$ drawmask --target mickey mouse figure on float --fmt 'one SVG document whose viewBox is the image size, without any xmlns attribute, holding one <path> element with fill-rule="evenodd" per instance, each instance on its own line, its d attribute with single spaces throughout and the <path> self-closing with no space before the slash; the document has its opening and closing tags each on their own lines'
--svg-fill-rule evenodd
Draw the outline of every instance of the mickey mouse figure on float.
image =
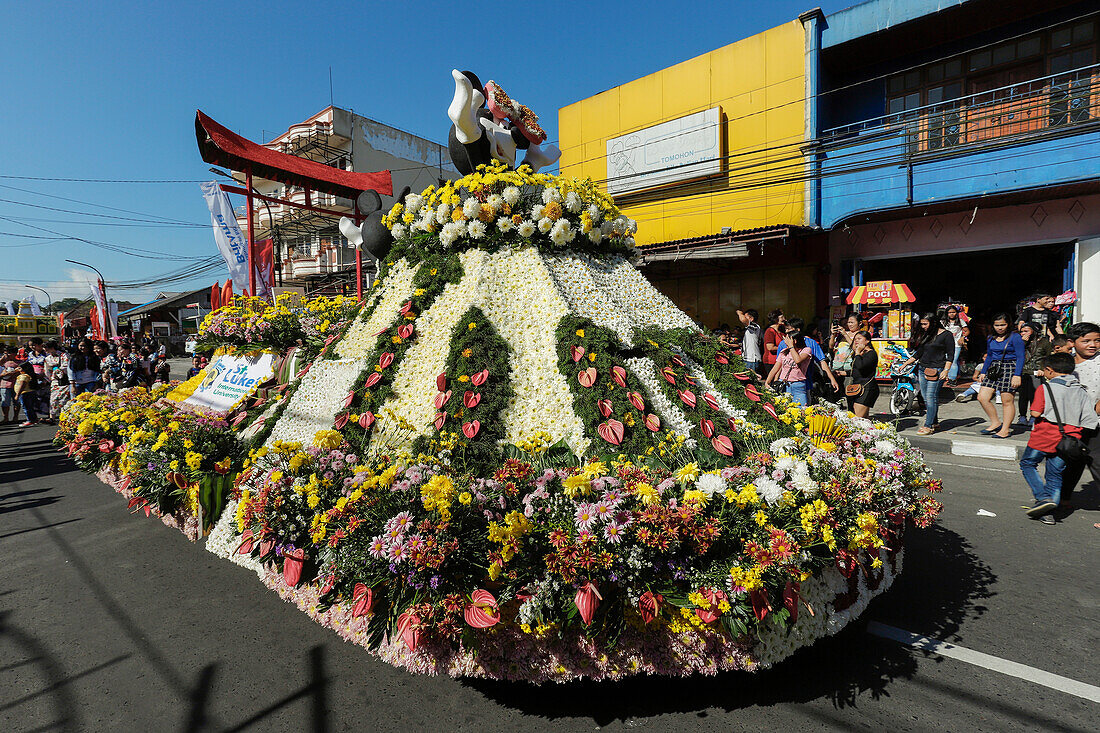
<svg viewBox="0 0 1100 733">
<path fill-rule="evenodd" d="M 542 146 L 546 139 L 546 133 L 538 123 L 538 116 L 526 106 L 515 101 L 493 80 L 484 85 L 472 71 L 451 70 L 455 84 L 455 93 L 447 113 L 452 123 L 449 133 L 448 148 L 454 166 L 463 175 L 470 175 L 480 165 L 489 164 L 494 159 L 515 167 L 516 150 L 525 150 L 524 164 L 537 171 L 557 161 L 562 153 L 555 145 Z M 358 198 L 359 210 L 366 217 L 360 226 L 348 217 L 341 218 L 339 228 L 351 244 L 380 260 L 387 255 L 393 242 L 391 232 L 380 222 L 383 215 L 381 197 L 375 191 L 366 191 Z M 407 186 L 395 199 L 402 202 L 410 190 Z"/>
</svg>

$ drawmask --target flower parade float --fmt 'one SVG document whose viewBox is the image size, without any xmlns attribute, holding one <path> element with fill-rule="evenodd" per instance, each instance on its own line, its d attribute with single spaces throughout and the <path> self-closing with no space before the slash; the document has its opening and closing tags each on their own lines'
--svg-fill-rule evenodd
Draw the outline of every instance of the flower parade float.
<svg viewBox="0 0 1100 733">
<path fill-rule="evenodd" d="M 931 495 L 939 489 L 921 455 L 891 428 L 828 404 L 804 409 L 764 387 L 745 365 L 660 293 L 633 266 L 635 226 L 593 182 L 539 173 L 529 164 L 513 168 L 515 147 L 502 149 L 492 127 L 537 129 L 531 110 L 508 99 L 498 85 L 457 71 L 451 148 L 464 178 L 405 197 L 362 230 L 358 243 L 379 257 L 379 275 L 353 315 L 332 330 L 319 352 L 260 405 L 245 403 L 227 417 L 236 440 L 231 496 L 207 540 L 207 550 L 255 571 L 264 584 L 322 624 L 391 663 L 419 673 L 543 682 L 761 669 L 846 626 L 901 571 L 905 525 L 928 526 L 941 508 Z"/>
</svg>

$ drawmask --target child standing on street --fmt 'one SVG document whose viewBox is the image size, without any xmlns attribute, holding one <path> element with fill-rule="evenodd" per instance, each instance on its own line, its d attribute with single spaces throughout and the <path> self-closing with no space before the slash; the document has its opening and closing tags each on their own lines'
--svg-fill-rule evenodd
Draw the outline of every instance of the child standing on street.
<svg viewBox="0 0 1100 733">
<path fill-rule="evenodd" d="M 1031 405 L 1031 415 L 1037 419 L 1020 462 L 1021 470 L 1034 496 L 1034 504 L 1027 512 L 1028 516 L 1051 525 L 1056 523 L 1051 513 L 1058 507 L 1061 497 L 1066 461 L 1058 454 L 1057 447 L 1063 435 L 1081 438 L 1084 430 L 1096 428 L 1100 422 L 1085 388 L 1073 374 L 1075 366 L 1073 356 L 1057 353 L 1046 358 L 1043 371 L 1045 382 L 1036 392 Z M 1046 460 L 1045 479 L 1040 479 L 1037 466 Z"/>
<path fill-rule="evenodd" d="M 19 368 L 21 372 L 16 378 L 14 384 L 14 393 L 25 414 L 26 420 L 19 427 L 29 427 L 38 423 L 37 408 L 38 397 L 37 392 L 39 378 L 34 368 L 30 363 L 24 362 Z"/>
</svg>

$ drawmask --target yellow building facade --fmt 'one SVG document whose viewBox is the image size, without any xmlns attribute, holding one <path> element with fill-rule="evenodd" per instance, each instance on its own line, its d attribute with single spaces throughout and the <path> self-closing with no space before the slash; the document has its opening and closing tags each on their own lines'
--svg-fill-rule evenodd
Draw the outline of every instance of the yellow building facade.
<svg viewBox="0 0 1100 733">
<path fill-rule="evenodd" d="M 628 217 L 638 220 L 637 244 L 648 249 L 646 275 L 696 321 L 710 328 L 737 323 L 736 308 L 755 308 L 763 314 L 775 308 L 809 319 L 826 308 L 821 295 L 824 249 L 802 227 L 805 222 L 805 142 L 806 35 L 802 22 L 797 19 L 559 109 L 560 166 L 562 174 L 601 181 Z M 701 147 L 692 142 L 693 129 L 711 132 L 703 158 L 719 158 L 696 168 L 679 162 Z M 748 253 L 737 256 L 713 254 L 725 242 L 748 242 Z M 636 154 L 628 171 L 613 158 L 623 149 Z M 671 259 L 670 250 L 697 249 L 691 260 Z"/>
<path fill-rule="evenodd" d="M 725 227 L 734 231 L 780 225 L 801 225 L 804 220 L 803 176 L 805 163 L 800 148 L 804 139 L 805 61 L 803 25 L 795 20 L 559 109 L 560 165 L 562 174 L 606 182 L 609 177 L 608 140 L 711 109 L 720 107 L 721 170 L 699 178 L 615 196 L 625 214 L 638 221 L 637 243 L 641 246 L 717 234 Z"/>
</svg>

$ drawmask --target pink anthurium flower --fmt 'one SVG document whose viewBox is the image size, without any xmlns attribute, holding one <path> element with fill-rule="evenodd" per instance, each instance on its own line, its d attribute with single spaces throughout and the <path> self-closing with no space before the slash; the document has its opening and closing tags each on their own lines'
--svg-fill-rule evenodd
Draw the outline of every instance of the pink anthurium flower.
<svg viewBox="0 0 1100 733">
<path fill-rule="evenodd" d="M 614 383 L 623 388 L 627 388 L 626 379 L 627 372 L 622 366 L 616 365 L 611 367 L 611 375 Z"/>
<path fill-rule="evenodd" d="M 675 371 L 670 367 L 665 367 L 661 373 L 664 379 L 669 383 L 675 386 L 676 384 L 676 378 Z"/>
<path fill-rule="evenodd" d="M 714 435 L 714 425 L 712 421 L 705 418 L 700 421 L 700 429 L 703 433 L 705 437 L 710 438 Z"/>
<path fill-rule="evenodd" d="M 434 404 L 437 409 L 441 409 L 448 403 L 452 396 L 452 390 L 446 390 L 448 391 L 438 393 L 434 400 Z"/>
<path fill-rule="evenodd" d="M 413 301 L 409 300 L 401 307 L 400 312 L 401 315 L 405 315 L 411 310 L 412 306 L 412 302 Z"/>
<path fill-rule="evenodd" d="M 259 553 L 260 559 L 266 558 L 271 552 L 275 544 L 273 540 L 268 539 L 268 540 L 261 541 L 259 548 Z"/>
<path fill-rule="evenodd" d="M 295 587 L 300 582 L 305 556 L 305 549 L 296 549 L 284 552 L 283 579 L 290 587 Z"/>
<path fill-rule="evenodd" d="M 397 627 L 398 631 L 402 639 L 410 651 L 415 651 L 419 644 L 421 635 L 420 627 L 421 621 L 420 617 L 411 611 L 407 611 L 398 616 Z"/>
<path fill-rule="evenodd" d="M 433 424 L 437 430 L 441 430 L 447 418 L 447 412 L 441 411 L 436 414 Z"/>
<path fill-rule="evenodd" d="M 464 435 L 469 439 L 473 439 L 479 431 L 481 426 L 480 421 L 474 420 L 463 424 L 462 429 Z"/>
<path fill-rule="evenodd" d="M 597 401 L 598 408 L 605 419 L 611 416 L 613 412 L 613 408 L 611 400 L 607 399 L 602 399 Z"/>
<path fill-rule="evenodd" d="M 470 380 L 472 385 L 477 386 L 483 385 L 486 381 L 489 375 L 488 369 L 483 369 L 483 370 L 471 376 Z"/>
<path fill-rule="evenodd" d="M 673 354 L 670 359 L 670 360 L 674 365 L 682 368 L 685 367 L 685 362 L 677 355 Z"/>
<path fill-rule="evenodd" d="M 594 616 L 596 610 L 602 598 L 595 585 L 590 582 L 585 582 L 577 591 L 574 601 L 583 622 L 586 626 L 590 624 Z"/>
<path fill-rule="evenodd" d="M 645 424 L 646 428 L 653 432 L 659 431 L 661 424 L 660 420 L 657 415 L 650 413 L 645 418 Z"/>
<path fill-rule="evenodd" d="M 365 615 L 371 613 L 374 601 L 374 595 L 372 589 L 362 583 L 358 583 L 354 586 L 352 599 L 353 603 L 352 614 L 353 617 L 360 617 Z"/>
<path fill-rule="evenodd" d="M 656 619 L 659 607 L 663 602 L 663 595 L 651 591 L 647 591 L 639 598 L 639 612 L 645 624 L 647 624 Z"/>
<path fill-rule="evenodd" d="M 735 452 L 733 446 L 731 439 L 727 436 L 723 435 L 716 435 L 711 438 L 712 445 L 717 452 L 726 456 L 733 456 Z"/>
<path fill-rule="evenodd" d="M 366 379 L 364 383 L 364 388 L 370 388 L 377 384 L 381 380 L 382 376 L 380 372 L 371 372 Z"/>
<path fill-rule="evenodd" d="M 349 414 L 345 412 L 337 416 L 334 421 L 334 428 L 338 430 L 342 429 L 347 423 L 349 419 Z"/>
<path fill-rule="evenodd" d="M 386 352 L 381 354 L 379 360 L 379 365 L 383 370 L 392 364 L 395 358 L 395 354 L 392 352 Z"/>
<path fill-rule="evenodd" d="M 322 596 L 331 592 L 336 582 L 336 577 L 334 573 L 329 573 L 321 578 L 321 584 L 319 589 Z"/>
<path fill-rule="evenodd" d="M 236 416 L 232 422 L 232 426 L 235 427 L 241 424 L 248 416 L 248 412 L 241 412 Z"/>
<path fill-rule="evenodd" d="M 776 419 L 778 419 L 778 415 L 775 406 L 771 403 L 763 403 L 762 406 L 765 411 L 771 416 Z"/>
<path fill-rule="evenodd" d="M 583 356 L 585 352 L 585 348 L 582 346 L 573 346 L 570 350 L 570 355 L 574 363 L 579 362 Z"/>
<path fill-rule="evenodd" d="M 614 419 L 610 419 L 598 426 L 597 431 L 601 438 L 613 445 L 620 445 L 623 439 L 625 430 L 623 423 Z"/>
<path fill-rule="evenodd" d="M 475 393 L 469 390 L 464 393 L 463 400 L 464 406 L 468 409 L 475 407 L 481 402 L 481 393 Z"/>
<path fill-rule="evenodd" d="M 447 380 L 446 373 L 442 373 L 437 375 L 436 382 L 437 388 L 440 393 L 446 390 Z"/>
<path fill-rule="evenodd" d="M 713 393 L 707 393 L 703 394 L 703 401 L 711 408 L 716 411 L 720 410 L 719 404 L 716 397 Z"/>
<path fill-rule="evenodd" d="M 346 396 L 342 406 L 346 409 L 350 407 L 353 402 L 355 398 L 356 393 L 354 391 L 350 391 Z"/>
<path fill-rule="evenodd" d="M 408 339 L 414 332 L 415 328 L 414 324 L 410 322 L 398 327 L 397 331 L 400 338 L 404 339 Z"/>
<path fill-rule="evenodd" d="M 635 391 L 631 391 L 628 395 L 629 400 L 634 407 L 640 411 L 645 411 L 645 403 L 641 394 Z"/>
<path fill-rule="evenodd" d="M 480 589 L 473 592 L 471 596 L 471 603 L 467 604 L 464 611 L 465 620 L 472 628 L 488 628 L 500 622 L 500 616 L 497 601 L 493 595 L 486 590 Z"/>
<path fill-rule="evenodd" d="M 592 387 L 596 380 L 597 376 L 597 371 L 593 366 L 580 371 L 577 376 L 579 383 L 586 388 Z"/>
<path fill-rule="evenodd" d="M 759 402 L 761 398 L 760 394 L 754 385 L 750 384 L 745 387 L 745 394 L 751 401 Z"/>
<path fill-rule="evenodd" d="M 689 389 L 679 390 L 678 393 L 683 403 L 692 408 L 696 407 L 697 401 L 696 395 Z"/>
<path fill-rule="evenodd" d="M 370 411 L 363 413 L 359 416 L 358 423 L 363 430 L 369 429 L 375 421 L 375 415 Z"/>
</svg>

